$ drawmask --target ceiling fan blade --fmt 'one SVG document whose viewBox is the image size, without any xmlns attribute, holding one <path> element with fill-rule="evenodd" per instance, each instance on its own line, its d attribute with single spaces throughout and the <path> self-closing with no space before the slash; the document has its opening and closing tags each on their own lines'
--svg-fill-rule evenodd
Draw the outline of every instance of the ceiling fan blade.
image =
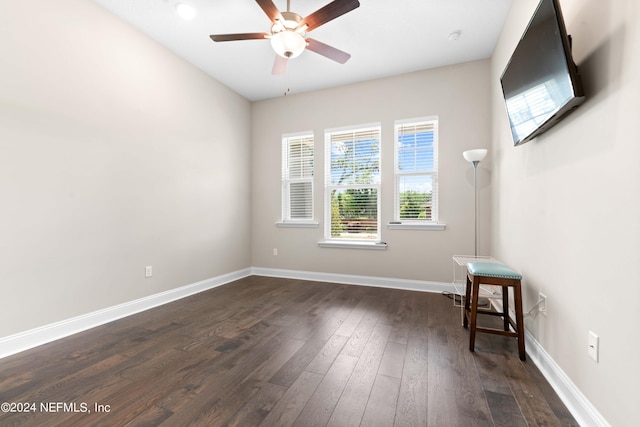
<svg viewBox="0 0 640 427">
<path fill-rule="evenodd" d="M 273 66 L 272 73 L 274 75 L 281 75 L 285 73 L 288 60 L 287 58 L 281 56 L 276 54 Z"/>
<path fill-rule="evenodd" d="M 264 39 L 272 37 L 269 33 L 239 33 L 237 34 L 230 34 L 210 35 L 210 38 L 215 42 L 220 42 L 241 40 Z"/>
<path fill-rule="evenodd" d="M 360 6 L 359 0 L 335 0 L 313 13 L 302 19 L 300 23 L 299 28 L 305 25 L 307 26 L 306 31 L 310 31 Z"/>
<path fill-rule="evenodd" d="M 341 64 L 343 64 L 349 60 L 351 56 L 349 53 L 343 51 L 326 44 L 310 38 L 307 38 L 306 40 L 308 44 L 306 48 L 312 51 L 328 58 Z"/>
<path fill-rule="evenodd" d="M 277 20 L 283 20 L 281 13 L 271 0 L 255 0 L 272 22 L 274 22 Z"/>
</svg>

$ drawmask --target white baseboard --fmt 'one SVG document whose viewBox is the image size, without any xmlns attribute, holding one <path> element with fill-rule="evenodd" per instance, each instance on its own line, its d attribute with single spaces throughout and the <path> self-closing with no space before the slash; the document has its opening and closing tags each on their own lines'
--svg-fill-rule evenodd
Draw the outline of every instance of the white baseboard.
<svg viewBox="0 0 640 427">
<path fill-rule="evenodd" d="M 29 330 L 5 337 L 0 338 L 0 358 L 8 356 L 93 328 L 121 318 L 165 304 L 251 275 L 251 269 L 248 268 L 184 286 L 117 305 L 68 319 Z"/>
<path fill-rule="evenodd" d="M 315 281 L 356 285 L 416 291 L 431 292 L 454 292 L 455 290 L 451 283 L 391 278 L 341 274 L 313 272 L 295 270 L 275 269 L 253 267 L 252 274 L 260 276 L 275 277 Z"/>
<path fill-rule="evenodd" d="M 454 292 L 453 284 L 448 283 L 365 276 L 253 267 L 230 273 L 104 309 L 9 336 L 0 338 L 0 359 L 20 352 L 143 311 L 252 275 L 347 284 L 427 292 Z M 585 426 L 611 427 L 608 423 L 531 334 L 526 330 L 526 341 L 528 358 L 536 365 L 580 425 Z"/>
<path fill-rule="evenodd" d="M 525 338 L 528 357 L 538 368 L 579 424 L 580 426 L 589 427 L 610 427 L 610 425 L 604 418 L 547 352 L 537 340 L 527 331 L 525 331 Z"/>
</svg>

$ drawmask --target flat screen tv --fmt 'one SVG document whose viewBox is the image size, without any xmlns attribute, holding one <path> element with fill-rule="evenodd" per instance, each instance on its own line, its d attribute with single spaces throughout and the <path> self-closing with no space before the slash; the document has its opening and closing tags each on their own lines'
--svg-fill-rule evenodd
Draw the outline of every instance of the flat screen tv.
<svg viewBox="0 0 640 427">
<path fill-rule="evenodd" d="M 541 0 L 501 77 L 501 83 L 512 134 L 515 146 L 525 143 L 549 129 L 584 101 L 584 94 L 578 71 L 571 54 L 571 41 L 566 29 L 558 0 Z"/>
</svg>

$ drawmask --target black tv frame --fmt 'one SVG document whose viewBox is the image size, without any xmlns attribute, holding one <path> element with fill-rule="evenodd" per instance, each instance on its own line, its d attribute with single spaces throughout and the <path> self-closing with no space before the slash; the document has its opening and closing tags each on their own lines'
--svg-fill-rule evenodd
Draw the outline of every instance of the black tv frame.
<svg viewBox="0 0 640 427">
<path fill-rule="evenodd" d="M 550 129 L 567 115 L 584 102 L 585 96 L 578 68 L 572 58 L 571 45 L 571 36 L 567 32 L 560 5 L 558 0 L 541 0 L 511 56 L 500 78 L 504 101 L 512 135 L 515 147 L 521 145 L 531 140 Z M 564 61 L 566 65 L 566 74 L 569 78 L 572 90 L 572 96 L 532 131 L 522 137 L 515 134 L 507 105 L 508 95 L 505 90 L 504 77 L 517 66 L 522 66 L 522 64 L 514 64 L 514 58 L 522 56 L 522 52 L 533 37 L 537 37 L 532 30 L 532 26 L 541 13 L 541 9 L 547 2 L 551 4 L 558 34 L 562 47 Z M 526 85 L 521 85 L 521 89 L 527 89 Z"/>
</svg>

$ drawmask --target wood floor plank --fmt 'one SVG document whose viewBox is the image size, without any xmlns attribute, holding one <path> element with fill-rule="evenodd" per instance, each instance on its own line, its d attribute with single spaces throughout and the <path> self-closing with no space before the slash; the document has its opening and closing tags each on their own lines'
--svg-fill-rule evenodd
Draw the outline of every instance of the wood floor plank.
<svg viewBox="0 0 640 427">
<path fill-rule="evenodd" d="M 279 310 L 278 306 L 274 304 L 267 304 L 266 307 L 256 308 L 251 308 L 243 310 L 220 323 L 212 332 L 216 335 L 228 338 L 234 338 L 245 330 L 262 321 L 262 319 Z"/>
<path fill-rule="evenodd" d="M 360 424 L 363 427 L 385 427 L 392 426 L 394 422 L 396 406 L 400 387 L 400 378 L 385 376 L 387 375 L 377 375 Z"/>
<path fill-rule="evenodd" d="M 522 416 L 521 412 L 513 395 L 497 393 L 489 391 L 485 391 L 486 398 L 492 415 L 493 422 L 496 427 L 526 427 L 527 425 Z"/>
<path fill-rule="evenodd" d="M 332 286 L 327 287 L 325 283 L 324 292 L 320 292 L 314 295 L 302 304 L 298 304 L 292 312 L 287 306 L 283 309 L 295 315 L 294 320 L 290 320 L 287 324 L 288 328 L 284 330 L 294 339 L 309 340 L 313 337 L 317 336 L 327 326 L 332 327 L 337 321 L 338 327 L 342 324 L 352 310 L 355 305 L 354 298 L 350 296 L 363 291 L 344 287 L 346 285 Z M 335 332 L 332 328 L 331 333 Z"/>
<path fill-rule="evenodd" d="M 389 341 L 407 345 L 408 337 L 411 330 L 411 324 L 410 320 L 413 314 L 410 305 L 411 297 L 405 294 L 405 298 L 403 298 L 397 303 L 395 312 L 393 317 L 392 330 Z"/>
<path fill-rule="evenodd" d="M 487 425 L 491 423 L 491 416 L 482 385 L 474 360 L 475 354 L 468 351 L 468 331 L 460 326 L 459 322 L 453 319 L 458 319 L 459 312 L 456 308 L 454 312 L 439 302 L 432 300 L 429 304 L 430 311 L 429 325 L 435 329 L 429 336 L 429 358 L 437 363 L 431 364 L 429 371 L 431 383 L 437 385 L 429 392 L 429 422 L 437 422 L 448 418 L 453 424 L 466 425 Z M 450 321 L 442 324 L 440 319 L 449 316 Z M 446 394 L 444 388 L 436 387 L 446 383 Z"/>
<path fill-rule="evenodd" d="M 297 379 L 260 424 L 261 427 L 285 427 L 293 425 L 295 421 L 322 380 L 323 376 L 319 374 L 304 371 L 299 375 Z"/>
<path fill-rule="evenodd" d="M 429 320 L 428 314 L 429 300 L 425 295 L 413 295 L 407 301 L 405 316 L 401 319 L 409 329 L 405 361 L 394 421 L 394 426 L 418 426 L 427 425 L 428 393 L 428 375 L 429 371 L 428 356 L 428 342 L 429 336 L 428 332 Z"/>
<path fill-rule="evenodd" d="M 380 317 L 380 302 L 373 297 L 368 296 L 363 299 L 364 304 L 361 308 L 364 312 L 364 314 L 356 327 L 351 334 L 348 341 L 343 348 L 342 353 L 347 355 L 356 357 L 360 356 L 372 333 Z M 339 331 L 335 333 L 340 335 Z"/>
<path fill-rule="evenodd" d="M 205 370 L 209 374 L 202 378 L 200 384 L 193 384 L 198 388 L 192 398 L 185 402 L 180 411 L 171 416 L 167 421 L 174 425 L 189 425 L 193 424 L 214 425 L 212 420 L 219 421 L 218 414 L 212 414 L 210 411 L 212 407 L 220 407 L 226 404 L 237 404 L 237 410 L 241 407 L 249 393 L 242 394 L 242 402 L 236 402 L 239 398 L 232 392 L 238 385 L 242 385 L 248 380 L 252 372 L 252 368 L 258 366 L 264 362 L 265 354 L 272 355 L 284 340 L 276 335 L 267 335 L 256 339 L 255 345 L 238 348 L 237 353 L 225 354 L 214 359 L 214 365 Z M 162 405 L 161 400 L 158 404 Z"/>
<path fill-rule="evenodd" d="M 511 359 L 509 359 L 504 367 L 506 376 L 508 380 L 514 397 L 517 401 L 523 416 L 527 421 L 530 426 L 560 426 L 561 424 L 549 406 L 541 391 L 531 377 L 527 374 L 522 362 Z"/>
<path fill-rule="evenodd" d="M 366 313 L 366 308 L 369 303 L 363 299 L 350 313 L 338 330 L 335 333 L 342 336 L 351 337 L 354 332 L 364 317 Z"/>
<path fill-rule="evenodd" d="M 172 412 L 164 408 L 154 406 L 148 411 L 123 426 L 128 427 L 139 427 L 156 426 L 160 425 L 167 419 L 172 415 Z"/>
<path fill-rule="evenodd" d="M 469 352 L 458 352 L 459 357 L 456 363 L 455 377 L 456 393 L 457 412 L 465 417 L 476 420 L 481 424 L 490 422 L 491 416 L 484 391 L 478 373 L 475 369 L 475 365 L 473 361 L 473 355 Z M 459 342 L 453 343 L 451 350 L 454 348 L 459 348 Z"/>
<path fill-rule="evenodd" d="M 404 361 L 406 356 L 406 345 L 395 342 L 388 341 L 378 370 L 378 374 L 395 378 L 402 378 L 402 373 L 404 365 Z"/>
<path fill-rule="evenodd" d="M 499 354 L 490 353 L 476 352 L 474 359 L 478 374 L 484 390 L 491 392 L 507 395 L 511 394 L 511 389 L 508 381 L 504 374 L 504 370 L 500 368 L 507 363 L 508 356 Z"/>
<path fill-rule="evenodd" d="M 325 426 L 330 418 L 347 382 L 351 376 L 359 358 L 345 355 L 339 355 L 316 389 L 293 425 L 301 427 Z"/>
<path fill-rule="evenodd" d="M 460 309 L 438 294 L 256 276 L 251 276 L 0 360 L 0 402 L 59 402 L 68 406 L 68 410 L 0 413 L 0 426 L 125 425 L 287 426 L 291 425 L 472 426 L 578 426 L 573 417 L 533 363 L 519 361 L 515 340 L 479 333 L 475 353 L 468 352 L 468 332 L 460 325 Z M 73 412 L 73 405 L 88 404 L 91 410 Z M 95 411 L 94 404 L 100 404 L 103 411 Z"/>
<path fill-rule="evenodd" d="M 296 340 L 284 337 L 279 346 L 266 357 L 249 376 L 251 379 L 262 381 L 267 381 L 281 369 L 283 365 L 289 361 L 305 343 L 304 341 Z"/>
<path fill-rule="evenodd" d="M 348 305 L 341 305 L 338 309 L 334 311 L 334 315 L 326 320 L 322 324 L 318 324 L 314 334 L 308 338 L 307 343 L 271 378 L 270 382 L 286 386 L 290 386 L 296 379 L 317 356 L 332 337 L 338 328 L 343 324 L 344 320 L 352 310 Z"/>
<path fill-rule="evenodd" d="M 251 426 L 255 426 L 259 425 L 281 399 L 288 388 L 267 382 L 261 384 L 260 390 L 250 399 L 228 420 L 227 425 L 240 427 Z"/>
<path fill-rule="evenodd" d="M 394 426 L 427 426 L 428 368 L 428 355 L 427 351 L 428 345 L 427 337 L 420 335 L 409 336 L 400 389 L 394 421 Z"/>
<path fill-rule="evenodd" d="M 451 354 L 449 343 L 451 336 L 459 327 L 457 320 L 453 326 L 447 328 L 447 322 L 442 323 L 442 319 L 452 320 L 450 306 L 445 306 L 440 303 L 430 301 L 429 305 L 430 315 L 428 319 L 429 333 L 427 337 L 428 347 L 428 376 L 429 380 L 427 390 L 427 425 L 462 425 L 461 415 L 458 411 L 457 394 L 457 375 L 456 371 L 458 360 L 458 354 Z"/>
<path fill-rule="evenodd" d="M 381 292 L 374 294 L 378 305 L 376 309 L 378 313 L 378 322 L 381 323 L 392 325 L 394 324 L 399 307 L 406 295 L 405 291 L 399 291 L 395 289 L 382 289 Z"/>
<path fill-rule="evenodd" d="M 562 426 L 573 427 L 579 427 L 579 425 L 551 386 L 546 380 L 538 368 L 532 363 L 527 363 L 522 365 L 526 371 L 526 375 L 537 387 L 547 403 Z"/>
<path fill-rule="evenodd" d="M 219 396 L 218 400 L 213 404 L 204 406 L 202 410 L 197 412 L 191 411 L 187 411 L 190 415 L 189 419 L 180 416 L 179 414 L 167 419 L 167 425 L 198 425 L 215 426 L 226 425 L 229 420 L 246 404 L 247 400 L 252 400 L 255 395 L 259 392 L 266 383 L 250 379 L 246 379 L 238 384 L 227 389 L 225 393 Z"/>
<path fill-rule="evenodd" d="M 330 426 L 356 426 L 360 424 L 370 393 L 374 383 L 389 335 L 391 330 L 391 326 L 386 324 L 377 324 L 372 332 L 370 338 L 367 342 L 358 361 L 353 373 L 349 380 L 327 425 Z"/>
<path fill-rule="evenodd" d="M 191 362 L 187 363 L 179 369 L 183 378 L 178 387 L 176 387 L 168 393 L 160 400 L 155 405 L 173 413 L 178 413 L 182 412 L 187 404 L 196 397 L 200 393 L 205 382 L 200 378 L 202 366 L 210 364 L 210 360 L 205 354 L 200 354 L 194 357 Z"/>
<path fill-rule="evenodd" d="M 164 373 L 170 365 L 175 365 L 177 359 L 187 357 L 187 353 L 173 348 L 167 348 L 167 349 L 159 351 L 153 359 L 147 360 L 143 363 L 136 363 L 124 369 L 118 374 L 123 378 L 133 381 L 141 381 L 154 378 Z"/>
<path fill-rule="evenodd" d="M 314 372 L 321 374 L 326 374 L 349 338 L 341 335 L 333 334 L 323 347 L 309 364 L 306 368 L 307 371 Z"/>
</svg>

